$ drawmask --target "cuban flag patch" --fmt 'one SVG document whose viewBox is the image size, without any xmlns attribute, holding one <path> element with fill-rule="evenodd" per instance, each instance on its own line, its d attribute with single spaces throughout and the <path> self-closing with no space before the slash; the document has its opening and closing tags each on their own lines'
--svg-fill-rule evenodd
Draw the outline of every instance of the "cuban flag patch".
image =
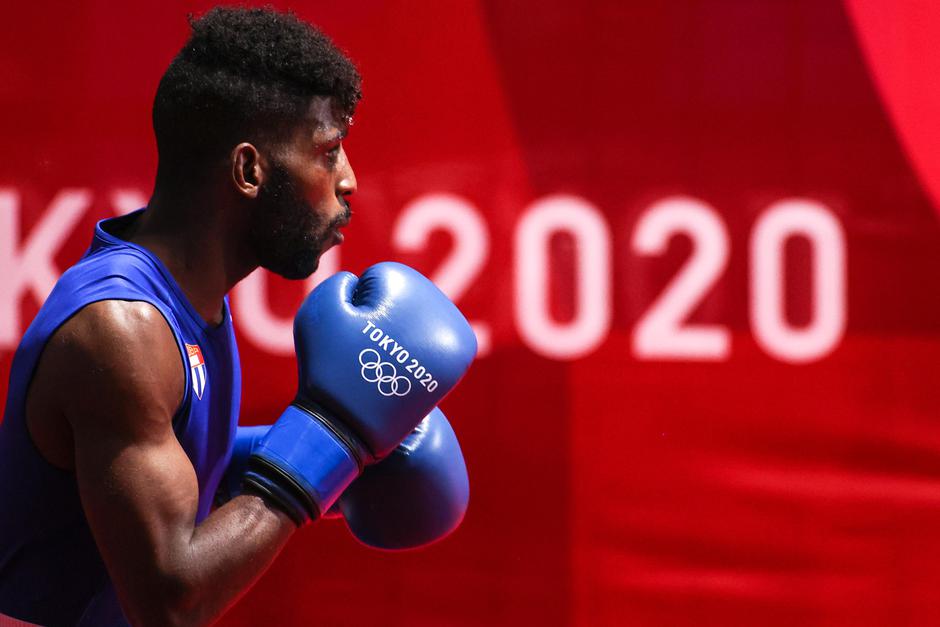
<svg viewBox="0 0 940 627">
<path fill-rule="evenodd" d="M 204 392 L 207 381 L 207 372 L 203 356 L 199 346 L 195 345 L 185 344 L 188 356 L 191 372 L 192 385 L 197 398 L 201 400 Z"/>
</svg>

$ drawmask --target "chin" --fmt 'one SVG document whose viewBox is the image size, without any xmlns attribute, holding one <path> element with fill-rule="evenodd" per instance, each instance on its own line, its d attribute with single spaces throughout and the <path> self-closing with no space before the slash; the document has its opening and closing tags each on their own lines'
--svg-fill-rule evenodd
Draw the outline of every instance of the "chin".
<svg viewBox="0 0 940 627">
<path fill-rule="evenodd" d="M 293 280 L 300 280 L 305 279 L 312 275 L 318 268 L 321 251 L 314 253 L 307 251 L 288 258 L 273 259 L 259 265 L 265 269 L 286 279 Z"/>
</svg>

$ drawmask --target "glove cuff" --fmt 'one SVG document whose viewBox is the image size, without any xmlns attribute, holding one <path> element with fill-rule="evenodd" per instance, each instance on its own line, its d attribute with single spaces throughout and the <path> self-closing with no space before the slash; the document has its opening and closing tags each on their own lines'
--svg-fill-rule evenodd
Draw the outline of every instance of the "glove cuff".
<svg viewBox="0 0 940 627">
<path fill-rule="evenodd" d="M 295 405 L 290 405 L 253 451 L 248 463 L 248 470 L 245 476 L 245 485 L 267 497 L 287 512 L 300 525 L 325 513 L 361 471 L 359 460 L 347 444 L 314 413 Z"/>
<path fill-rule="evenodd" d="M 266 465 L 259 464 L 258 473 L 250 470 L 245 474 L 243 482 L 243 492 L 259 495 L 270 504 L 285 512 L 298 527 L 302 527 L 312 519 L 307 505 L 294 496 L 296 490 L 288 489 L 261 473 L 271 471 Z"/>
</svg>

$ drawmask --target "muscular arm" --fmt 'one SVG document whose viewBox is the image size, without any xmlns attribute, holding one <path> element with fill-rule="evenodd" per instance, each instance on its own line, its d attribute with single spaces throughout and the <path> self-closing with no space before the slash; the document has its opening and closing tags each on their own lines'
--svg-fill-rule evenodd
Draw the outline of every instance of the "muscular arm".
<svg viewBox="0 0 940 627">
<path fill-rule="evenodd" d="M 84 510 L 127 617 L 134 625 L 201 625 L 218 616 L 266 569 L 296 527 L 284 513 L 268 507 L 258 496 L 246 495 L 234 499 L 195 526 L 199 490 L 195 471 L 172 430 L 172 418 L 182 398 L 185 381 L 182 361 L 170 329 L 158 311 L 146 303 L 107 300 L 87 306 L 58 330 L 46 346 L 29 397 L 43 399 L 38 405 L 44 414 L 57 413 L 71 431 L 76 476 Z"/>
</svg>

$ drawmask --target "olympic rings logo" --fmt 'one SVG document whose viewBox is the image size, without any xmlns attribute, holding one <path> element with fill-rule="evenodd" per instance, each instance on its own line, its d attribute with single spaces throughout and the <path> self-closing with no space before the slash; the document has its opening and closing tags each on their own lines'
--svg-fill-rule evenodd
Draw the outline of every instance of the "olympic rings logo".
<svg viewBox="0 0 940 627">
<path fill-rule="evenodd" d="M 398 375 L 395 366 L 391 363 L 382 361 L 378 351 L 368 348 L 362 350 L 359 355 L 359 362 L 361 366 L 361 376 L 366 382 L 376 383 L 379 393 L 386 397 L 395 396 L 403 397 L 411 391 L 411 382 L 407 377 Z"/>
</svg>

